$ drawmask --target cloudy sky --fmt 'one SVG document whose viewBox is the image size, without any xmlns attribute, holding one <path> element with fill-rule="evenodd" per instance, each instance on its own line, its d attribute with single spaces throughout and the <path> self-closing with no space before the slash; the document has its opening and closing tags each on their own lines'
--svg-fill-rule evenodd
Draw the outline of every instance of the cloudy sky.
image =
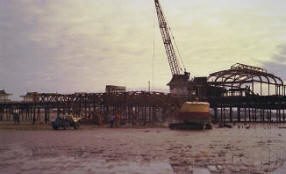
<svg viewBox="0 0 286 174">
<path fill-rule="evenodd" d="M 152 86 L 154 90 L 168 90 L 166 83 L 170 80 L 171 76 L 157 22 L 153 0 L 0 0 L 0 87 L 17 96 L 21 95 L 28 91 L 69 93 L 74 92 L 99 92 L 104 90 L 106 84 L 122 85 L 127 86 L 129 90 L 147 89 L 148 81 L 153 80 Z M 171 27 L 185 65 L 192 76 L 206 76 L 210 73 L 228 68 L 233 64 L 238 62 L 263 67 L 286 80 L 286 1 L 281 0 L 160 0 Z"/>
</svg>

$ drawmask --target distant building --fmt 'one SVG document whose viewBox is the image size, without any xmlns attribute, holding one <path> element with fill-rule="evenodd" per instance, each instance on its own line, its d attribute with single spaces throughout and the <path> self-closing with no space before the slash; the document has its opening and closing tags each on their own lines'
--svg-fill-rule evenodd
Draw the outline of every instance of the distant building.
<svg viewBox="0 0 286 174">
<path fill-rule="evenodd" d="M 0 102 L 5 102 L 12 101 L 9 99 L 9 95 L 10 96 L 13 94 L 6 93 L 5 90 L 0 90 Z"/>
<path fill-rule="evenodd" d="M 20 96 L 22 97 L 24 102 L 33 102 L 38 100 L 38 93 L 36 92 L 27 92 L 26 95 Z"/>
<path fill-rule="evenodd" d="M 120 86 L 106 85 L 105 92 L 108 93 L 115 93 L 126 92 L 126 87 L 124 86 Z"/>
</svg>

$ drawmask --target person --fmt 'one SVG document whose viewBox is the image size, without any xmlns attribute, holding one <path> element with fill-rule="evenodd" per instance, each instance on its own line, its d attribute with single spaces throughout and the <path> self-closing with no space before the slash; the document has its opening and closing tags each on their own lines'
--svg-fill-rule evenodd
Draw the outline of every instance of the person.
<svg viewBox="0 0 286 174">
<path fill-rule="evenodd" d="M 18 124 L 20 124 L 20 117 L 19 113 L 16 113 L 17 123 Z"/>
<path fill-rule="evenodd" d="M 114 120 L 115 120 L 115 116 L 113 115 L 111 115 L 110 122 L 110 127 L 113 128 Z"/>
<path fill-rule="evenodd" d="M 16 114 L 17 113 L 13 112 L 13 120 L 15 125 L 17 121 L 16 118 L 17 120 L 16 115 Z"/>
<path fill-rule="evenodd" d="M 99 126 L 103 125 L 103 124 L 100 114 L 98 117 L 98 124 Z"/>
<path fill-rule="evenodd" d="M 13 114 L 13 118 L 14 124 L 19 124 L 20 121 L 19 116 L 15 111 Z"/>
<path fill-rule="evenodd" d="M 117 127 L 118 128 L 120 124 L 120 115 L 118 114 L 116 114 L 115 119 L 115 127 Z"/>
</svg>

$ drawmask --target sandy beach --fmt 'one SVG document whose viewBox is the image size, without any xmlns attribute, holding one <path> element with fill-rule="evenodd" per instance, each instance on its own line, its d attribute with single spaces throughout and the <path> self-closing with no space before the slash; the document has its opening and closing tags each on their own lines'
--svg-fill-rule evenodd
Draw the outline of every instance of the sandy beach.
<svg viewBox="0 0 286 174">
<path fill-rule="evenodd" d="M 273 126 L 259 124 L 248 126 L 243 125 L 236 125 L 233 129 L 225 128 L 214 128 L 213 130 L 201 131 L 176 131 L 165 128 L 100 128 L 93 126 L 84 126 L 77 130 L 62 130 L 54 131 L 47 127 L 43 129 L 29 130 L 6 129 L 2 124 L 0 127 L 0 173 L 27 174 L 42 173 L 46 174 L 57 173 L 98 173 L 102 174 L 121 173 L 152 173 L 156 174 L 177 173 L 181 174 L 198 173 L 257 173 L 271 173 L 282 166 L 286 159 L 286 129 L 278 129 L 279 125 Z"/>
</svg>

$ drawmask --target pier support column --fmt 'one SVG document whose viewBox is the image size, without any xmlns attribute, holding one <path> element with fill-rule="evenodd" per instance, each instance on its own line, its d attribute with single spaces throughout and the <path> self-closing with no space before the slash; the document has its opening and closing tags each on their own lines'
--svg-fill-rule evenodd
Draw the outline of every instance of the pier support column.
<svg viewBox="0 0 286 174">
<path fill-rule="evenodd" d="M 233 122 L 232 113 L 232 107 L 230 107 L 230 113 L 229 114 L 230 118 L 230 122 Z"/>
<path fill-rule="evenodd" d="M 241 120 L 240 115 L 241 117 L 240 109 L 242 108 L 238 107 L 237 110 L 237 118 L 239 123 Z"/>
</svg>

